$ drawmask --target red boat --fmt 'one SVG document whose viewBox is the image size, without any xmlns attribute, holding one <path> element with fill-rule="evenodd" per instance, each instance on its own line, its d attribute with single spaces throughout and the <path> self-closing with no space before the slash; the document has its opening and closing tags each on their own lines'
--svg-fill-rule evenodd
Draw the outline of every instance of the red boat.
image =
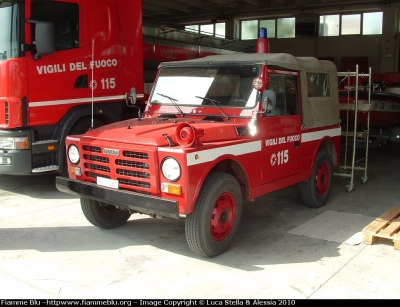
<svg viewBox="0 0 400 307">
<path fill-rule="evenodd" d="M 355 90 L 355 86 L 350 86 L 339 90 L 340 112 L 343 127 L 353 132 L 355 121 L 357 132 L 365 132 L 369 130 L 369 139 L 370 145 L 375 145 L 380 146 L 384 144 L 389 145 L 394 155 L 400 156 L 400 73 L 388 73 L 384 74 L 376 74 L 372 75 L 371 89 L 369 92 L 367 82 L 363 82 L 358 87 L 358 91 Z M 354 112 L 357 99 L 357 118 Z"/>
<path fill-rule="evenodd" d="M 385 127 L 391 127 L 400 125 L 400 94 L 392 93 L 391 90 L 379 92 L 371 91 L 370 101 L 368 97 L 368 91 L 364 90 L 358 90 L 358 104 L 357 125 L 363 127 L 367 127 L 368 117 L 368 112 L 370 112 L 370 128 Z M 347 123 L 347 115 L 348 117 L 348 122 L 353 124 L 355 119 L 354 111 L 355 107 L 355 91 L 340 90 L 339 93 L 340 108 L 341 110 L 340 115 L 343 123 Z"/>
</svg>

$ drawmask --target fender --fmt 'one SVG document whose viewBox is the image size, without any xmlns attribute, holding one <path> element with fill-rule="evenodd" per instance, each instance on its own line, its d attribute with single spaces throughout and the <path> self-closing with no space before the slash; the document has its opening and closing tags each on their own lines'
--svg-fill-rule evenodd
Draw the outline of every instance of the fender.
<svg viewBox="0 0 400 307">
<path fill-rule="evenodd" d="M 332 160 L 332 164 L 337 167 L 340 163 L 340 154 L 337 152 L 335 147 L 333 143 L 332 137 L 326 136 L 324 137 L 318 141 L 318 145 L 315 148 L 313 153 L 311 162 L 311 166 L 306 166 L 305 168 L 303 164 L 303 174 L 306 179 L 304 180 L 306 181 L 310 178 L 311 174 L 317 154 L 320 149 L 325 149 L 330 156 Z"/>
<path fill-rule="evenodd" d="M 245 182 L 244 183 L 246 187 L 246 195 L 243 195 L 243 199 L 248 199 L 249 192 L 248 191 L 251 185 L 249 177 L 245 169 L 239 161 L 236 156 L 232 155 L 224 155 L 219 157 L 211 163 L 208 163 L 206 167 L 202 168 L 203 171 L 198 176 L 199 179 L 197 183 L 194 191 L 193 198 L 187 204 L 188 212 L 192 212 L 204 182 L 210 173 L 214 170 L 218 169 L 219 166 L 224 167 L 223 162 L 233 163 L 229 161 L 232 161 L 237 164 L 240 168 L 244 177 Z M 224 169 L 220 171 L 230 174 L 236 178 L 237 178 L 237 174 L 234 172 L 230 172 Z M 244 180 L 238 180 L 240 184 Z"/>
</svg>

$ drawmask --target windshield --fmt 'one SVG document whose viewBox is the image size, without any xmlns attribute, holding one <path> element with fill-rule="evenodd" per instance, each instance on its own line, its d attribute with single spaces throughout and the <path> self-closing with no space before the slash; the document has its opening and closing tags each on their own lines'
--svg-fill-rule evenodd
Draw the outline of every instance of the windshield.
<svg viewBox="0 0 400 307">
<path fill-rule="evenodd" d="M 0 1 L 0 61 L 12 58 L 18 57 L 19 51 L 19 16 L 20 4 L 13 1 Z"/>
<path fill-rule="evenodd" d="M 255 107 L 257 92 L 252 86 L 253 80 L 256 76 L 260 76 L 261 66 L 253 64 L 240 65 L 224 64 L 213 65 L 176 67 L 162 67 L 150 100 L 152 104 L 179 105 L 185 105 L 194 106 L 205 105 L 213 107 L 221 107 L 245 108 Z"/>
</svg>

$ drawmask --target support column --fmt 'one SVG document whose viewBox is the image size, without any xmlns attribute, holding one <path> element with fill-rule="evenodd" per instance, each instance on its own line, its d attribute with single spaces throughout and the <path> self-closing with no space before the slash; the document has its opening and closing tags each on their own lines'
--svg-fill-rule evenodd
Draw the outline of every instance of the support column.
<svg viewBox="0 0 400 307">
<path fill-rule="evenodd" d="M 388 7 L 383 7 L 383 21 L 382 36 L 381 51 L 380 72 L 398 72 L 399 45 L 399 39 L 397 34 L 399 30 L 399 15 L 398 17 L 399 8 L 390 6 Z"/>
<path fill-rule="evenodd" d="M 226 20 L 225 21 L 225 38 L 231 40 L 239 39 L 240 35 L 239 34 L 240 28 L 240 24 L 239 20 L 235 19 L 228 19 Z"/>
</svg>

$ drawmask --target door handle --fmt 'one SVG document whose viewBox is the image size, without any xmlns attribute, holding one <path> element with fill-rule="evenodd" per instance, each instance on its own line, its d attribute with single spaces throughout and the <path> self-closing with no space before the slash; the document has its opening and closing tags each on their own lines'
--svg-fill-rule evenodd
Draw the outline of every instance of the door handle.
<svg viewBox="0 0 400 307">
<path fill-rule="evenodd" d="M 296 148 L 300 146 L 300 142 L 299 141 L 295 141 L 294 143 L 293 141 L 293 146 Z"/>
</svg>

